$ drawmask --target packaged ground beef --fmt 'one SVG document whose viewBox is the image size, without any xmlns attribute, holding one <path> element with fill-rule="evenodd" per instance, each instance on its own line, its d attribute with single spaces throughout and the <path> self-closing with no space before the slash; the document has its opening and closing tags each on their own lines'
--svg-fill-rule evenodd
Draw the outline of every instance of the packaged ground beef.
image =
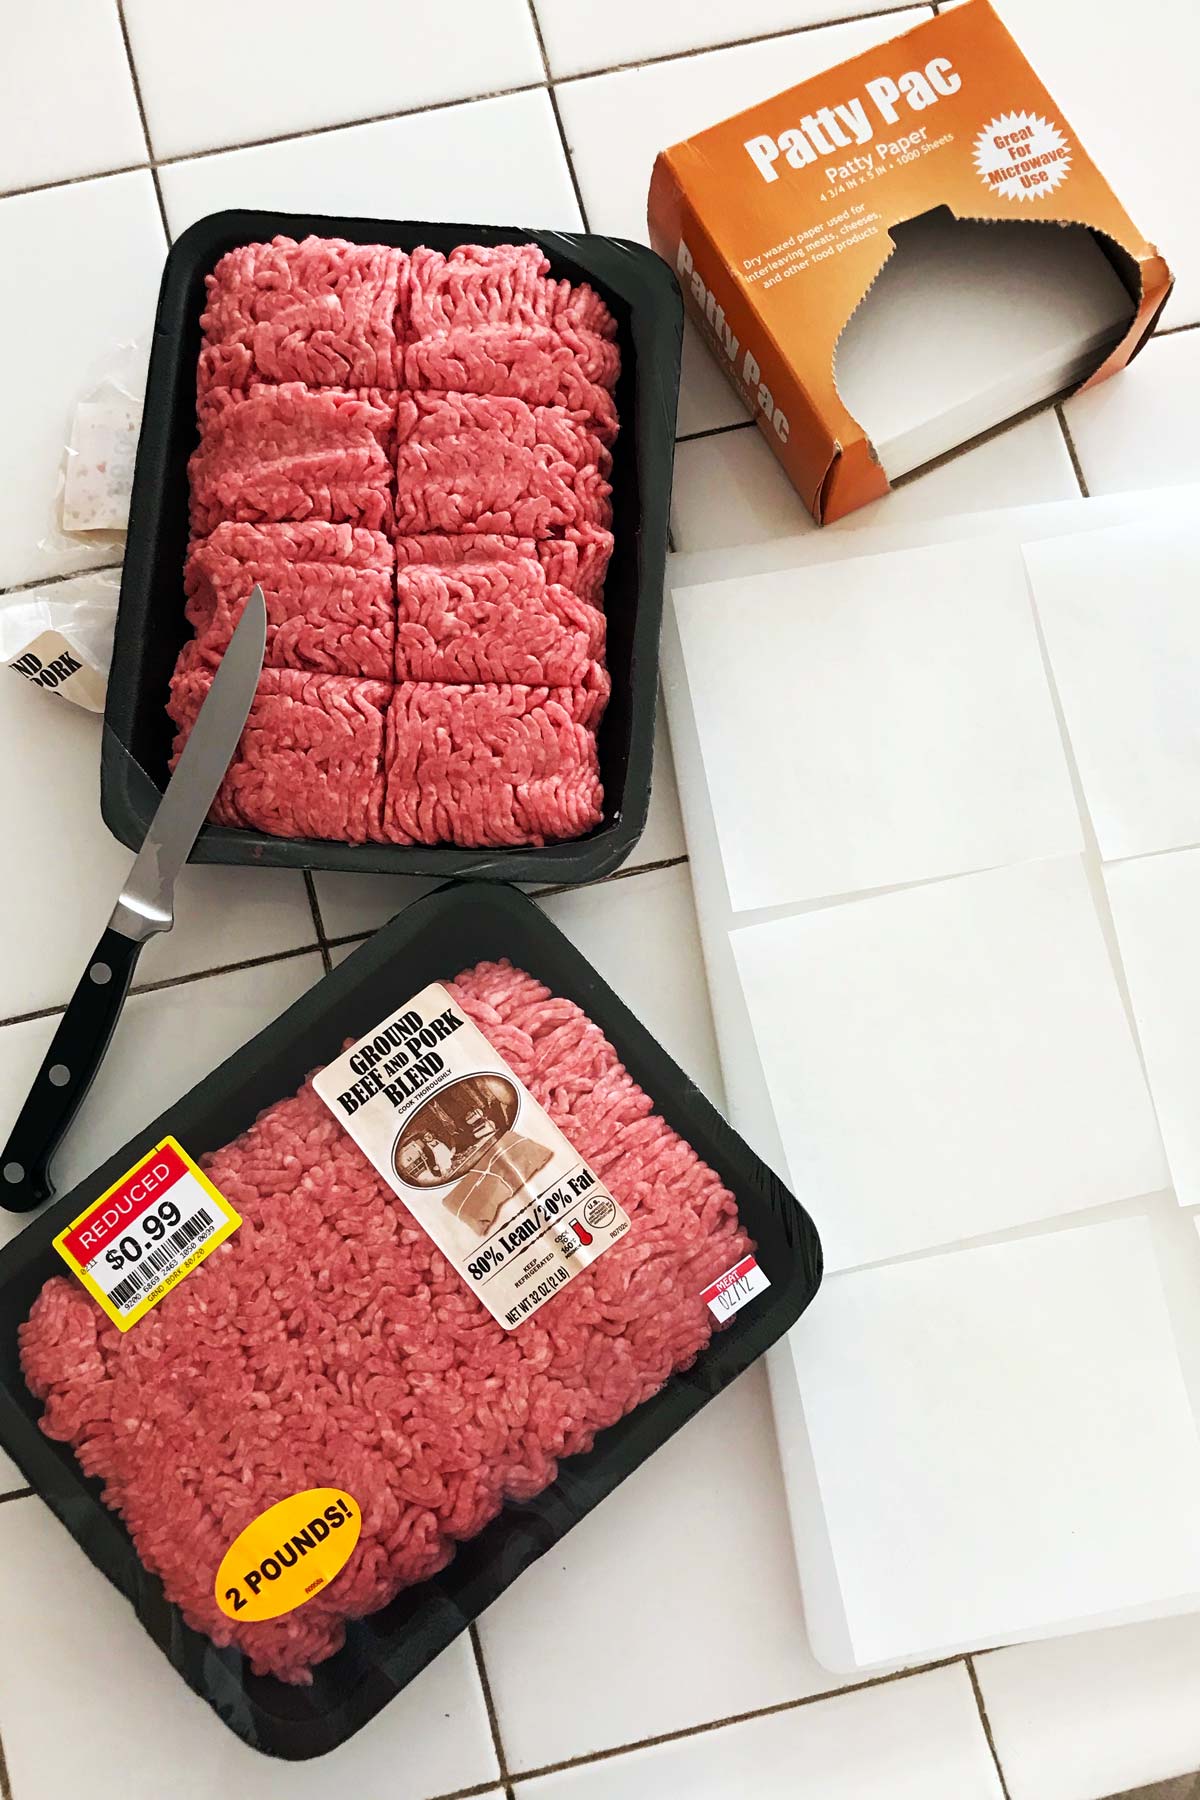
<svg viewBox="0 0 1200 1800">
<path fill-rule="evenodd" d="M 578 1006 L 504 961 L 472 966 L 445 985 L 451 1007 L 473 1022 L 629 1218 L 625 1233 L 512 1331 L 499 1324 L 308 1083 L 267 1108 L 241 1137 L 202 1158 L 205 1173 L 241 1219 L 239 1229 L 128 1332 L 117 1330 L 79 1281 L 65 1274 L 46 1282 L 19 1334 L 22 1365 L 48 1437 L 69 1444 L 184 1619 L 218 1646 L 237 1645 L 257 1673 L 300 1684 L 343 1645 L 348 1621 L 366 1617 L 438 1571 L 510 1501 L 528 1502 L 556 1479 L 559 1463 L 591 1449 L 598 1434 L 657 1393 L 673 1373 L 689 1367 L 717 1329 L 704 1290 L 754 1252 L 731 1191 L 655 1110 L 599 1027 Z M 361 1510 L 361 1536 L 343 1572 L 307 1603 L 273 1620 L 241 1624 L 218 1606 L 213 1588 L 227 1550 L 261 1512 L 292 1495 L 325 1488 L 348 1492 Z M 537 1163 L 528 1136 L 506 1131 L 499 1159 L 487 1135 L 491 1098 L 479 1078 L 458 1113 L 445 1086 L 433 1129 L 401 1137 L 403 1151 L 428 1157 L 433 1182 L 448 1179 L 431 1159 L 476 1131 L 505 1198 Z M 450 1210 L 484 1209 L 462 1229 L 482 1242 L 503 1201 L 480 1196 L 479 1156 L 459 1153 L 476 1191 Z M 596 1231 L 613 1210 L 608 1200 L 590 1212 Z"/>
<path fill-rule="evenodd" d="M 553 278 L 538 245 L 460 246 L 449 252 L 282 237 L 229 251 L 208 276 L 197 384 L 198 445 L 189 461 L 191 540 L 184 573 L 187 620 L 196 635 L 181 652 L 170 702 L 177 757 L 251 586 L 261 585 L 268 610 L 263 689 L 211 817 L 215 823 L 280 836 L 486 848 L 564 842 L 595 830 L 605 818 L 596 735 L 611 686 L 604 665 L 603 583 L 612 547 L 611 450 L 619 425 L 614 394 L 620 371 L 616 320 L 591 286 Z M 268 679 L 271 671 L 322 677 L 324 684 Z M 345 791 L 322 800 L 321 785 L 338 779 Z"/>
</svg>

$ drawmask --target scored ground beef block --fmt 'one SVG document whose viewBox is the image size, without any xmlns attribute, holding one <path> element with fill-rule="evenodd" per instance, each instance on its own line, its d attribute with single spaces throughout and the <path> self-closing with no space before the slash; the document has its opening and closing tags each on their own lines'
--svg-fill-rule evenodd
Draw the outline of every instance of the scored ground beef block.
<svg viewBox="0 0 1200 1800">
<path fill-rule="evenodd" d="M 407 311 L 408 258 L 402 251 L 386 246 L 352 244 L 339 239 L 277 237 L 272 243 L 241 246 L 225 255 L 206 279 L 208 299 L 201 321 L 204 336 L 199 365 L 199 392 L 214 388 L 245 388 L 255 381 L 302 381 L 316 387 L 402 386 L 402 347 Z"/>
<path fill-rule="evenodd" d="M 434 533 L 396 536 L 395 543 L 398 565 L 421 563 L 443 566 L 537 557 L 549 582 L 561 585 L 598 607 L 602 604 L 605 577 L 613 546 L 613 533 L 601 527 L 587 526 L 568 531 L 563 537 L 539 540 L 484 533 Z"/>
<path fill-rule="evenodd" d="M 552 278 L 548 259 L 537 244 L 491 246 L 463 245 L 446 255 L 423 246 L 410 253 L 408 294 L 410 342 L 458 328 L 485 325 L 533 325 L 593 334 L 615 340 L 617 325 L 607 306 L 590 285 Z"/>
<path fill-rule="evenodd" d="M 448 842 L 472 848 L 541 843 L 578 837 L 602 821 L 602 795 L 594 728 L 607 698 L 608 682 L 597 688 L 553 688 L 512 685 L 457 686 L 406 682 L 397 687 L 388 710 L 384 831 L 390 841 L 429 844 Z"/>
<path fill-rule="evenodd" d="M 312 519 L 355 524 L 373 530 L 387 529 L 391 522 L 389 449 L 395 428 L 397 403 L 334 390 L 313 391 L 296 382 L 276 386 L 258 385 L 244 395 L 225 390 L 215 392 L 202 412 L 202 438 L 189 463 L 192 533 L 204 537 L 223 521 L 276 522 Z"/>
<path fill-rule="evenodd" d="M 265 831 L 279 837 L 309 837 L 358 843 L 380 840 L 384 785 L 382 767 L 386 710 L 392 689 L 386 682 L 284 669 L 264 669 L 243 734 L 209 815 L 214 824 Z M 212 669 L 198 665 L 194 644 L 186 646 L 172 683 L 168 712 L 179 728 L 171 766 L 178 758 L 212 680 Z"/>
<path fill-rule="evenodd" d="M 556 405 L 577 413 L 605 444 L 611 445 L 617 436 L 618 420 L 612 393 L 619 371 L 618 346 L 595 333 L 561 332 L 541 326 L 483 325 L 459 328 L 414 342 L 405 352 L 405 384 L 415 391 L 450 391 L 517 396 L 532 405 Z"/>
<path fill-rule="evenodd" d="M 209 537 L 193 542 L 185 565 L 186 615 L 195 632 L 198 660 L 215 667 L 226 649 L 253 585 L 261 584 L 269 618 L 264 666 L 393 679 L 395 658 L 394 553 L 384 534 L 322 521 L 277 524 L 220 523 Z"/>
<path fill-rule="evenodd" d="M 700 1292 L 752 1249 L 730 1191 L 658 1114 L 599 1029 L 578 1007 L 506 963 L 480 964 L 449 984 L 455 997 L 630 1214 L 629 1232 L 512 1333 L 501 1330 L 308 1086 L 267 1109 L 239 1139 L 203 1159 L 208 1173 L 244 1220 L 238 1231 L 129 1332 L 119 1333 L 76 1280 L 56 1275 L 45 1284 L 20 1332 L 21 1363 L 48 1437 L 67 1444 L 129 1530 L 139 1557 L 192 1627 L 247 1654 L 255 1673 L 306 1684 L 314 1666 L 341 1649 L 349 1622 L 366 1617 L 441 1568 L 510 1501 L 529 1500 L 556 1479 L 560 1460 L 589 1451 L 597 1434 L 649 1399 L 704 1349 L 716 1328 Z M 304 1606 L 273 1621 L 240 1625 L 215 1606 L 214 1579 L 225 1550 L 261 1511 L 288 1495 L 325 1484 L 349 1491 L 363 1510 L 362 1536 L 343 1572 Z"/>
<path fill-rule="evenodd" d="M 581 420 L 559 407 L 532 407 L 518 398 L 494 395 L 422 394 L 412 396 L 397 429 L 395 514 L 398 528 L 407 533 L 474 531 L 545 538 L 586 524 L 607 528 L 611 522 L 611 455 Z"/>
<path fill-rule="evenodd" d="M 605 630 L 604 614 L 560 585 L 549 584 L 536 558 L 516 558 L 453 566 L 410 564 L 397 569 L 396 676 L 402 680 L 453 682 L 493 682 L 595 688 L 601 677 Z"/>
</svg>

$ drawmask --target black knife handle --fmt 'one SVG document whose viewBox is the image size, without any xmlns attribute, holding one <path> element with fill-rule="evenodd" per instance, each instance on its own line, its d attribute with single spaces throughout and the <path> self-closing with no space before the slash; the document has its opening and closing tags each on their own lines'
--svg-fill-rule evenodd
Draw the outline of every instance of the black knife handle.
<svg viewBox="0 0 1200 1800">
<path fill-rule="evenodd" d="M 30 1092 L 0 1158 L 0 1208 L 22 1214 L 39 1206 L 55 1192 L 49 1176 L 49 1163 L 93 1081 L 116 1026 L 142 945 L 107 927 L 57 1028 Z"/>
</svg>

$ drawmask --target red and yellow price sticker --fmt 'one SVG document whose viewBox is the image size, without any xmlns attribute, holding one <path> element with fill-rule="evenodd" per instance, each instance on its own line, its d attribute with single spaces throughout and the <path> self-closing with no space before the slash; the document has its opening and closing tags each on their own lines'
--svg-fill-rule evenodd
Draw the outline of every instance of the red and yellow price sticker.
<svg viewBox="0 0 1200 1800">
<path fill-rule="evenodd" d="M 54 1248 L 121 1332 L 131 1328 L 242 1223 L 240 1217 L 174 1137 L 167 1137 L 54 1238 Z"/>
</svg>

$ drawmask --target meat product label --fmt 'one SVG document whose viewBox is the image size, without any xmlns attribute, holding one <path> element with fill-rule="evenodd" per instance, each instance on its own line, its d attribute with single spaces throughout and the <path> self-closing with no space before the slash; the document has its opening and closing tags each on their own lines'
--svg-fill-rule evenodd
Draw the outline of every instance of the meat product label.
<svg viewBox="0 0 1200 1800">
<path fill-rule="evenodd" d="M 362 1512 L 356 1501 L 342 1489 L 323 1487 L 298 1492 L 270 1506 L 243 1529 L 222 1559 L 215 1581 L 215 1599 L 221 1611 L 244 1624 L 272 1619 L 295 1610 L 323 1591 L 344 1568 L 358 1542 L 362 1528 Z"/>
<path fill-rule="evenodd" d="M 315 1090 L 470 1288 L 504 1329 L 514 1330 L 630 1229 L 629 1217 L 497 1052 L 441 985 L 434 983 L 375 1027 L 314 1079 Z"/>
<path fill-rule="evenodd" d="M 53 1239 L 59 1254 L 120 1331 L 129 1330 L 241 1224 L 240 1217 L 175 1139 L 169 1136 Z"/>
</svg>

